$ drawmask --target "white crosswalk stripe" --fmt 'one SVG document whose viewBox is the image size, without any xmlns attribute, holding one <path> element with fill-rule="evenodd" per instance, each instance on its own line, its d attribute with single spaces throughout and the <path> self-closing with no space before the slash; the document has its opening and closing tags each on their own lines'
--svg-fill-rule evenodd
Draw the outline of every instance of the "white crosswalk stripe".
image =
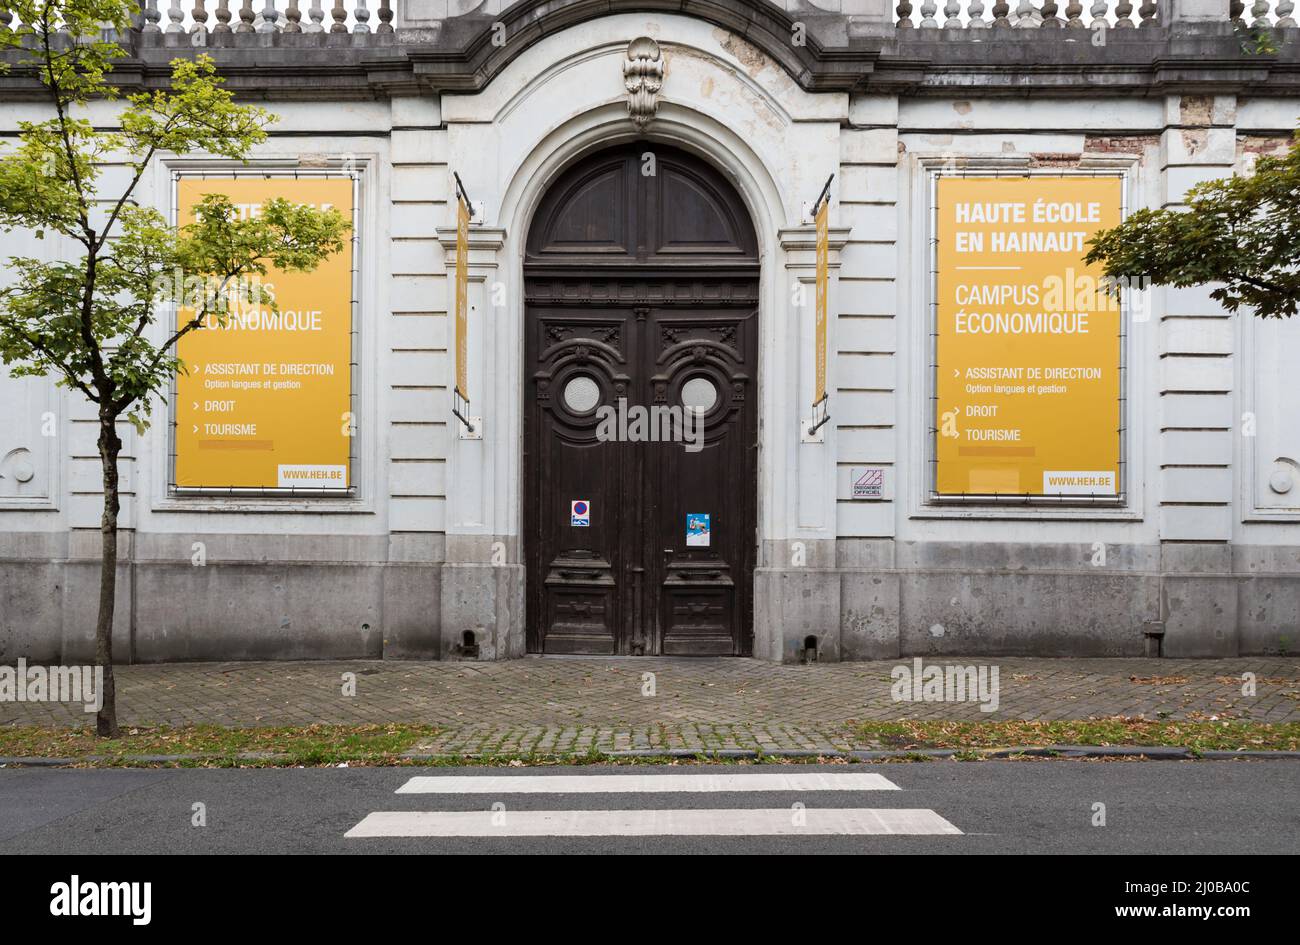
<svg viewBox="0 0 1300 945">
<path fill-rule="evenodd" d="M 344 834 L 346 838 L 413 837 L 431 838 L 546 837 L 731 837 L 861 835 L 961 835 L 963 831 L 930 809 L 805 806 L 802 800 L 788 807 L 708 807 L 548 810 L 509 809 L 496 803 L 491 810 L 451 811 L 374 811 Z M 659 795 L 670 793 L 701 794 L 789 793 L 805 797 L 809 794 L 900 790 L 899 786 L 879 774 L 860 772 L 799 771 L 739 773 L 628 774 L 413 776 L 394 793 L 401 795 L 475 796 L 628 794 Z"/>
<path fill-rule="evenodd" d="M 452 776 L 416 776 L 397 790 L 397 794 L 509 794 L 640 793 L 794 791 L 804 792 L 898 790 L 897 786 L 881 775 L 870 773 L 812 773 L 606 775 Z"/>
<path fill-rule="evenodd" d="M 717 809 L 424 812 L 420 811 L 371 813 L 344 836 L 349 837 L 539 837 L 857 835 L 897 834 L 902 835 L 961 834 L 960 830 L 930 809 L 805 809 L 777 808 L 773 809 Z"/>
</svg>

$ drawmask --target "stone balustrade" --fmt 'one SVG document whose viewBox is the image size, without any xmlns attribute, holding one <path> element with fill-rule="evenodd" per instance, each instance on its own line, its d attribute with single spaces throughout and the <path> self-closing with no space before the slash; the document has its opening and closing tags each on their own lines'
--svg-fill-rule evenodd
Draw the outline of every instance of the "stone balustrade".
<svg viewBox="0 0 1300 945">
<path fill-rule="evenodd" d="M 141 11 L 136 24 L 143 34 L 186 34 L 192 36 L 251 34 L 381 34 L 394 32 L 394 8 L 392 0 L 330 0 L 169 0 L 141 0 Z M 11 12 L 0 7 L 0 30 L 20 28 Z"/>
<path fill-rule="evenodd" d="M 194 45 L 203 45 L 207 36 L 263 34 L 391 34 L 406 25 L 425 26 L 471 11 L 444 3 L 435 10 L 443 16 L 430 18 L 428 0 L 151 0 L 142 0 L 137 26 L 143 34 L 188 35 Z M 887 23 L 891 17 L 898 30 L 1030 28 L 1053 29 L 1141 28 L 1165 25 L 1160 8 L 1174 0 L 877 0 L 859 3 L 857 18 Z M 1221 16 L 1248 26 L 1295 27 L 1295 0 L 1225 0 L 1228 8 Z M 0 8 L 0 30 L 19 28 L 11 12 Z M 481 15 L 485 9 L 480 6 L 472 11 Z M 493 6 L 503 9 L 510 5 L 498 3 Z"/>
<path fill-rule="evenodd" d="M 1069 28 L 1133 28 L 1160 25 L 1157 0 L 1005 0 L 899 0 L 895 11 L 897 28 L 905 29 Z"/>
<path fill-rule="evenodd" d="M 1294 0 L 1257 0 L 1249 5 L 1241 0 L 1232 0 L 1230 7 L 1230 16 L 1234 22 L 1239 21 L 1249 25 L 1288 27 L 1296 27 L 1297 23 L 1294 17 L 1295 4 Z"/>
</svg>

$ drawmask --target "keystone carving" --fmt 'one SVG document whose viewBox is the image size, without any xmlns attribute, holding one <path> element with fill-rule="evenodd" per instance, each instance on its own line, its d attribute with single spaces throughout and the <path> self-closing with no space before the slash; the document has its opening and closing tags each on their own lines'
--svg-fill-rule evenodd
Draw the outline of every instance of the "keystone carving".
<svg viewBox="0 0 1300 945">
<path fill-rule="evenodd" d="M 639 129 L 643 131 L 656 114 L 658 103 L 658 94 L 662 86 L 664 71 L 664 59 L 658 44 L 652 39 L 644 36 L 632 40 L 628 47 L 623 67 L 624 84 L 628 94 L 628 106 L 629 116 Z"/>
</svg>

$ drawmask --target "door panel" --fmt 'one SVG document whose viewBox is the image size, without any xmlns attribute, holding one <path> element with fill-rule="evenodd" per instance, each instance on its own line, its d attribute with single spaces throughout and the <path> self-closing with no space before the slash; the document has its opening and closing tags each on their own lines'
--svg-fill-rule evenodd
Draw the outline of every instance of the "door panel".
<svg viewBox="0 0 1300 945">
<path fill-rule="evenodd" d="M 736 655 L 744 651 L 751 610 L 750 586 L 754 556 L 756 412 L 746 399 L 751 385 L 747 369 L 757 349 L 757 311 L 691 307 L 688 311 L 661 312 L 654 327 L 658 350 L 652 379 L 654 402 L 702 408 L 702 428 L 688 445 L 648 451 L 648 458 L 657 505 L 650 525 L 662 539 L 660 582 L 662 653 L 673 655 Z M 707 536 L 696 533 L 694 543 L 688 542 L 688 524 L 693 516 L 698 526 L 707 515 Z"/>
<path fill-rule="evenodd" d="M 641 175 L 646 144 L 596 155 L 562 175 L 543 202 L 531 231 L 526 261 L 525 554 L 528 566 L 528 646 L 533 653 L 728 655 L 750 653 L 752 634 L 752 581 L 756 552 L 757 403 L 755 397 L 758 267 L 753 230 L 735 192 L 716 171 L 684 153 L 656 147 L 657 176 Z M 606 219 L 600 219 L 594 194 L 607 195 Z M 585 503 L 587 519 L 574 513 L 574 502 Z M 688 541 L 688 517 L 694 517 L 695 530 Z"/>
<path fill-rule="evenodd" d="M 622 538 L 636 523 L 628 518 L 633 456 L 626 443 L 599 441 L 597 409 L 627 396 L 629 379 L 626 373 L 627 311 L 578 312 L 564 307 L 555 310 L 530 311 L 530 364 L 534 369 L 528 388 L 531 394 L 526 420 L 526 481 L 532 488 L 528 501 L 534 528 L 529 531 L 530 582 L 540 582 L 539 624 L 548 627 L 544 640 L 538 636 L 536 649 L 548 652 L 610 654 L 622 652 L 619 641 L 624 637 L 624 602 L 619 595 L 626 552 Z M 575 525 L 573 502 L 586 503 L 586 525 Z"/>
</svg>

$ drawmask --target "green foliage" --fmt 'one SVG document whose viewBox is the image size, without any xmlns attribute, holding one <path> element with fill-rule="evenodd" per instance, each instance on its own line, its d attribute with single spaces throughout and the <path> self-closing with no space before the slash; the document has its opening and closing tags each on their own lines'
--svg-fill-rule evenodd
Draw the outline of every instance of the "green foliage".
<svg viewBox="0 0 1300 945">
<path fill-rule="evenodd" d="M 1260 157 L 1252 175 L 1211 180 L 1189 190 L 1185 209 L 1138 210 L 1116 228 L 1098 234 L 1093 240 L 1086 261 L 1102 263 L 1106 275 L 1116 280 L 1147 280 L 1155 284 L 1182 287 L 1214 283 L 1210 296 L 1232 313 L 1244 307 L 1263 317 L 1291 317 L 1300 305 L 1300 136 L 1299 132 L 1285 157 Z"/>
<path fill-rule="evenodd" d="M 1268 26 L 1258 22 L 1248 26 L 1243 20 L 1235 20 L 1233 26 L 1239 45 L 1243 52 L 1252 55 L 1273 55 L 1278 53 L 1279 49 L 1274 34 Z"/>
<path fill-rule="evenodd" d="M 205 197 L 194 224 L 172 228 L 157 210 L 138 205 L 134 193 L 161 156 L 199 152 L 242 161 L 266 136 L 265 128 L 275 117 L 261 108 L 234 103 L 208 56 L 174 60 L 169 88 L 124 96 L 109 82 L 113 61 L 124 54 L 118 45 L 102 39 L 104 23 L 125 30 L 138 8 L 132 0 L 5 0 L 21 28 L 0 36 L 0 45 L 19 49 L 19 67 L 33 71 L 44 82 L 53 114 L 47 120 L 21 122 L 18 145 L 0 153 L 0 230 L 27 229 L 39 240 L 57 236 L 76 250 L 71 257 L 50 262 L 31 256 L 8 258 L 9 282 L 0 292 L 0 358 L 15 376 L 54 374 L 101 406 L 100 415 L 109 422 L 122 415 L 143 430 L 154 395 L 163 392 L 180 364 L 174 354 L 176 341 L 208 320 L 222 321 L 229 310 L 232 287 L 266 273 L 269 266 L 307 272 L 341 248 L 350 223 L 340 214 L 274 199 L 257 218 L 242 219 L 224 196 Z M 120 101 L 119 131 L 97 131 L 85 113 L 94 98 Z M 118 193 L 101 193 L 99 167 L 108 160 L 126 167 L 130 178 Z M 255 285 L 241 296 L 246 302 L 275 307 L 275 298 Z M 181 325 L 168 324 L 173 306 L 188 309 Z"/>
</svg>

